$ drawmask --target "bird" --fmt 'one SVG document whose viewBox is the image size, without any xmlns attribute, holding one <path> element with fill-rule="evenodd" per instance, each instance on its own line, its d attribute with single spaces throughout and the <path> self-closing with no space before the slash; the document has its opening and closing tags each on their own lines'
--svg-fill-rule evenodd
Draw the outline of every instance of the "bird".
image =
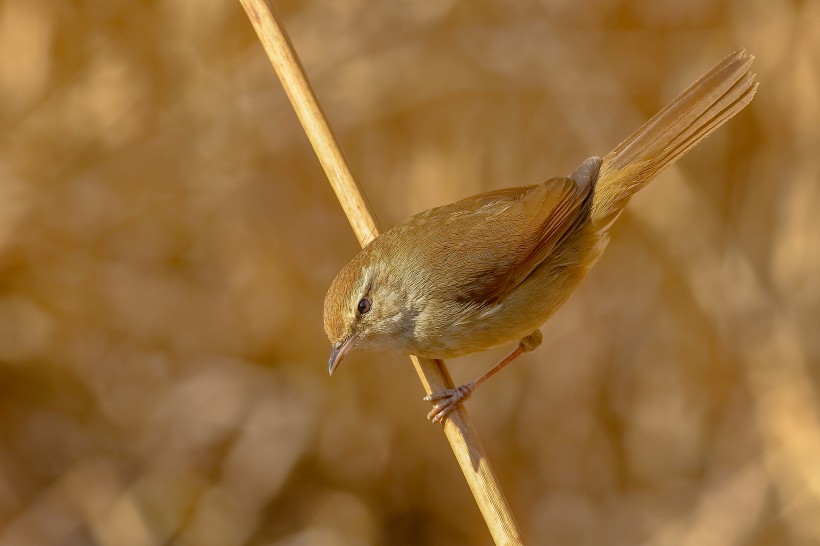
<svg viewBox="0 0 820 546">
<path fill-rule="evenodd" d="M 516 340 L 518 346 L 505 358 L 474 381 L 424 397 L 434 404 L 427 418 L 441 423 L 482 384 L 520 355 L 535 350 L 543 339 L 539 328 L 563 305 L 605 249 L 610 229 L 632 196 L 751 102 L 759 84 L 750 70 L 754 57 L 742 48 L 723 59 L 604 157 L 590 156 L 570 175 L 551 178 L 540 184 L 497 189 L 418 213 L 375 238 L 343 266 L 330 285 L 324 301 L 324 328 L 332 347 L 327 369 L 331 376 L 345 356 L 354 350 L 409 354 L 424 358 L 445 359 L 483 351 Z"/>
</svg>

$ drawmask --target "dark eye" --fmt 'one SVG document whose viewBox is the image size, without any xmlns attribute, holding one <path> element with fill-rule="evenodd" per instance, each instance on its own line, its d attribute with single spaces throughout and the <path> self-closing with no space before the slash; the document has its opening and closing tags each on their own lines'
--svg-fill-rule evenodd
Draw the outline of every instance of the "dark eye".
<svg viewBox="0 0 820 546">
<path fill-rule="evenodd" d="M 364 298 L 359 301 L 359 302 L 357 307 L 360 314 L 365 314 L 370 311 L 371 307 L 371 303 L 369 299 L 365 298 Z"/>
</svg>

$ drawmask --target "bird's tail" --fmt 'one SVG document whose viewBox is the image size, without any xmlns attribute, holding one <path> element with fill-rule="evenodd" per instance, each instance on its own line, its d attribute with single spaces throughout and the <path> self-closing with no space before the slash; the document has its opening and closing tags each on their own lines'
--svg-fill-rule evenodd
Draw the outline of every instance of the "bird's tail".
<svg viewBox="0 0 820 546">
<path fill-rule="evenodd" d="M 611 224 L 618 216 L 633 194 L 648 184 L 652 179 L 745 107 L 752 99 L 758 86 L 750 69 L 754 57 L 742 49 L 727 57 L 687 89 L 618 146 L 604 158 L 596 186 L 592 209 L 592 222 L 602 228 Z"/>
</svg>

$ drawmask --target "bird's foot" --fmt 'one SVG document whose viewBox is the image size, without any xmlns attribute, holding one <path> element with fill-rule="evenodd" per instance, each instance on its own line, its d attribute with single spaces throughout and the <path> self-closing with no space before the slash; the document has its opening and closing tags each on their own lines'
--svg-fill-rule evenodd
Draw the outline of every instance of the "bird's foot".
<svg viewBox="0 0 820 546">
<path fill-rule="evenodd" d="M 434 423 L 441 422 L 463 402 L 468 399 L 476 387 L 475 381 L 454 388 L 430 394 L 423 398 L 425 401 L 436 402 L 432 409 L 426 417 Z"/>
</svg>

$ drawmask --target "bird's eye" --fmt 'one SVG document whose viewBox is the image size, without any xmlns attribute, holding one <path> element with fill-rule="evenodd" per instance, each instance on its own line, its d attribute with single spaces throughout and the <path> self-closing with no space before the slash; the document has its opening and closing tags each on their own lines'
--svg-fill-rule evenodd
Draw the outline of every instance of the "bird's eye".
<svg viewBox="0 0 820 546">
<path fill-rule="evenodd" d="M 357 309 L 360 314 L 365 314 L 370 311 L 371 307 L 371 303 L 369 299 L 365 298 L 362 298 L 358 303 Z"/>
</svg>

